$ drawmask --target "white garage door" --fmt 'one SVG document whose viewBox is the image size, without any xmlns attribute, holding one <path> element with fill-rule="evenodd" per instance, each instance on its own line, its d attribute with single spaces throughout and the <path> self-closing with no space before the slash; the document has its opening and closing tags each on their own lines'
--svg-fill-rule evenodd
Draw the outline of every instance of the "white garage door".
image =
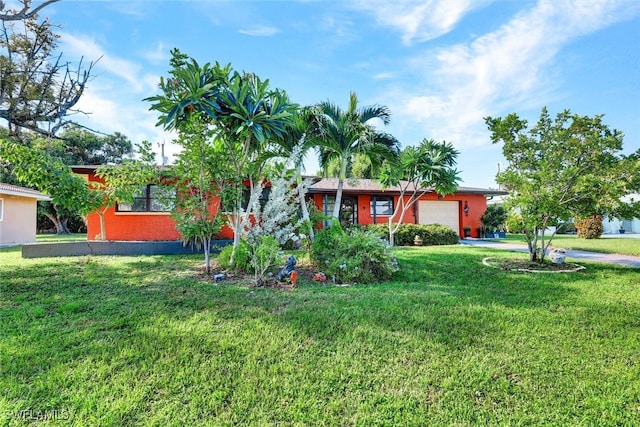
<svg viewBox="0 0 640 427">
<path fill-rule="evenodd" d="M 418 210 L 419 208 L 419 224 L 440 224 L 448 226 L 458 234 L 460 229 L 459 212 L 459 202 L 455 201 L 419 201 Z"/>
</svg>

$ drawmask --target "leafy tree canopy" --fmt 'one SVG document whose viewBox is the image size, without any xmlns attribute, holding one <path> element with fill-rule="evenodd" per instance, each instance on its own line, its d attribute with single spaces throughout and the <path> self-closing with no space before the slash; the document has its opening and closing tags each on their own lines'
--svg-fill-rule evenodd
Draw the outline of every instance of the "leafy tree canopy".
<svg viewBox="0 0 640 427">
<path fill-rule="evenodd" d="M 610 129 L 603 121 L 603 115 L 591 117 L 573 114 L 568 110 L 558 113 L 554 120 L 544 107 L 538 121 L 532 128 L 514 112 L 503 118 L 486 117 L 485 121 L 491 133 L 491 142 L 503 144 L 503 153 L 508 163 L 507 169 L 497 175 L 497 181 L 511 193 L 507 203 L 518 215 L 518 221 L 510 221 L 511 228 L 519 221 L 518 227 L 526 234 L 529 245 L 530 256 L 533 261 L 543 261 L 545 252 L 553 236 L 545 242 L 545 230 L 571 218 L 583 218 L 595 215 L 611 215 L 621 210 L 621 197 L 639 189 L 640 151 L 628 156 L 622 155 L 623 135 L 620 131 Z"/>
</svg>

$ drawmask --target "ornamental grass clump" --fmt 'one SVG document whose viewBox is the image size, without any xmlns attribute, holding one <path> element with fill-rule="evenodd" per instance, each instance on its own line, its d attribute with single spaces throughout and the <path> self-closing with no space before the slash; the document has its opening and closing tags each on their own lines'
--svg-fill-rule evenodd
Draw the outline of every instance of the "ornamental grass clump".
<svg viewBox="0 0 640 427">
<path fill-rule="evenodd" d="M 374 234 L 365 231 L 357 230 L 346 232 L 335 222 L 333 225 L 326 227 L 319 232 L 313 245 L 311 254 L 313 261 L 317 263 L 320 270 L 332 281 L 339 283 L 369 283 L 390 279 L 397 268 L 397 263 L 388 243 Z"/>
</svg>

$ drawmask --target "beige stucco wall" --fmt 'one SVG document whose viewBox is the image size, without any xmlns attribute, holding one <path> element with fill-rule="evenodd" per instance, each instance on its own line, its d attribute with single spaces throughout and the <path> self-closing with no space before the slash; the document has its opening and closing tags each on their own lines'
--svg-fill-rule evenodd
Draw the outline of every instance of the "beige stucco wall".
<svg viewBox="0 0 640 427">
<path fill-rule="evenodd" d="M 26 243 L 32 243 L 36 241 L 37 216 L 37 208 L 35 199 L 16 196 L 4 195 L 0 194 L 0 199 L 3 199 L 3 205 L 2 220 L 0 220 L 0 245 L 14 245 Z"/>
</svg>

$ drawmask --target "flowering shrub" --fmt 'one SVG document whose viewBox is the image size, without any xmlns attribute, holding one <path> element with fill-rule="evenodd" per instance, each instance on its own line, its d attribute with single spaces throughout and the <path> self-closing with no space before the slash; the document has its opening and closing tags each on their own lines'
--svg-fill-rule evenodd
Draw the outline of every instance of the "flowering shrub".
<svg viewBox="0 0 640 427">
<path fill-rule="evenodd" d="M 318 263 L 319 267 L 326 275 L 328 279 L 341 283 L 369 283 L 377 281 L 390 279 L 393 273 L 397 268 L 397 263 L 387 242 L 381 239 L 375 234 L 359 230 L 354 230 L 347 233 L 342 230 L 338 224 L 334 223 L 333 225 L 323 228 L 316 236 L 311 255 L 313 260 Z"/>
</svg>

